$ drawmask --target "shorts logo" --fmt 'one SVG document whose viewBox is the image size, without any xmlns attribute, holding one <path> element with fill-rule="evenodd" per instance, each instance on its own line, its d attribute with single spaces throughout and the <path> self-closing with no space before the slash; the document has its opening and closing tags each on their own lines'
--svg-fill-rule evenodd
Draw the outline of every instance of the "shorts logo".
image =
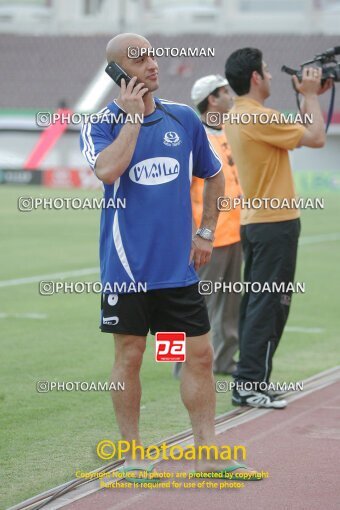
<svg viewBox="0 0 340 510">
<path fill-rule="evenodd" d="M 163 139 L 163 143 L 167 146 L 171 146 L 173 147 L 177 146 L 181 144 L 181 141 L 179 135 L 175 132 L 166 132 Z"/>
<path fill-rule="evenodd" d="M 130 169 L 129 174 L 130 179 L 137 184 L 146 185 L 157 185 L 169 182 L 177 178 L 180 170 L 180 164 L 176 159 L 167 157 L 156 157 L 154 158 L 146 159 L 136 164 Z"/>
<path fill-rule="evenodd" d="M 105 325 L 109 325 L 113 326 L 117 325 L 119 321 L 119 317 L 117 316 L 112 316 L 110 317 L 103 317 L 102 320 L 102 324 Z M 117 304 L 118 300 L 118 295 L 116 294 L 110 294 L 108 295 L 107 296 L 107 302 L 109 306 L 114 306 Z M 106 295 L 104 295 L 104 299 L 106 299 Z"/>
<path fill-rule="evenodd" d="M 119 320 L 120 319 L 116 316 L 111 316 L 113 317 L 103 317 L 102 321 L 103 325 L 111 325 L 113 326 L 118 324 Z"/>
<path fill-rule="evenodd" d="M 113 306 L 115 306 L 118 301 L 118 295 L 116 294 L 110 294 L 108 297 L 108 305 Z"/>
<path fill-rule="evenodd" d="M 186 358 L 186 346 L 185 342 L 186 338 L 186 333 L 182 332 L 157 332 L 155 336 L 155 343 L 156 349 L 155 354 L 155 358 L 157 362 L 184 362 Z"/>
</svg>

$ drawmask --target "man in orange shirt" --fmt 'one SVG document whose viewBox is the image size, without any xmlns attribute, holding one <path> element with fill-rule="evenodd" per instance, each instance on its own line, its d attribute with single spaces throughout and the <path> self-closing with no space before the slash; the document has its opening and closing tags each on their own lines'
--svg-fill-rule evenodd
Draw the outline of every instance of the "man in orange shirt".
<svg viewBox="0 0 340 510">
<path fill-rule="evenodd" d="M 199 112 L 210 143 L 223 163 L 222 169 L 225 179 L 225 191 L 224 195 L 232 198 L 240 197 L 242 193 L 239 183 L 237 169 L 234 163 L 222 124 L 222 115 L 228 112 L 232 106 L 232 99 L 228 86 L 228 81 L 219 75 L 210 75 L 197 80 L 193 86 L 191 93 L 192 100 Z M 205 295 L 212 331 L 212 340 L 214 351 L 214 360 L 213 369 L 214 373 L 231 374 L 236 370 L 235 354 L 238 349 L 238 324 L 240 301 L 240 294 L 221 290 L 209 294 L 210 290 L 204 294 L 204 286 L 201 286 L 201 293 Z M 210 262 L 199 269 L 198 273 L 201 281 L 228 283 L 239 282 L 242 257 L 240 237 L 240 206 L 227 211 L 221 211 L 215 233 L 214 247 Z M 196 225 L 200 225 L 203 211 L 203 196 L 204 180 L 194 177 L 191 186 L 191 194 L 193 213 L 193 219 Z M 175 376 L 179 374 L 181 363 L 176 363 L 174 371 Z"/>
<path fill-rule="evenodd" d="M 324 121 L 317 95 L 329 89 L 331 82 L 321 87 L 321 68 L 304 68 L 301 83 L 294 77 L 295 88 L 304 96 L 302 113 L 312 114 L 313 122 L 305 125 L 280 121 L 280 112 L 264 107 L 265 100 L 270 96 L 271 75 L 259 48 L 241 48 L 230 55 L 226 62 L 225 75 L 237 96 L 225 128 L 238 168 L 245 200 L 241 215 L 241 236 L 245 262 L 244 279 L 248 284 L 258 284 L 265 289 L 259 292 L 252 287 L 244 292 L 240 314 L 240 360 L 238 365 L 232 399 L 234 405 L 280 409 L 286 407 L 286 401 L 276 399 L 276 395 L 266 390 L 270 381 L 273 356 L 279 344 L 289 314 L 296 264 L 298 240 L 300 232 L 300 212 L 294 204 L 295 189 L 288 151 L 303 146 L 315 148 L 324 146 L 325 140 Z M 283 206 L 272 205 L 279 203 Z M 291 204 L 288 208 L 285 203 Z"/>
</svg>

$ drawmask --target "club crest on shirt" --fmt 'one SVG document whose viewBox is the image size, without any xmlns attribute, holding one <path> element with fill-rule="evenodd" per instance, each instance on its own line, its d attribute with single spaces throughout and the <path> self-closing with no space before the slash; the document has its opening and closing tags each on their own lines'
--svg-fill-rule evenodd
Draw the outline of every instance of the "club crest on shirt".
<svg viewBox="0 0 340 510">
<path fill-rule="evenodd" d="M 181 144 L 181 141 L 179 136 L 176 132 L 170 131 L 171 132 L 166 132 L 163 139 L 163 143 L 167 146 L 171 146 L 173 147 L 177 146 Z"/>
</svg>

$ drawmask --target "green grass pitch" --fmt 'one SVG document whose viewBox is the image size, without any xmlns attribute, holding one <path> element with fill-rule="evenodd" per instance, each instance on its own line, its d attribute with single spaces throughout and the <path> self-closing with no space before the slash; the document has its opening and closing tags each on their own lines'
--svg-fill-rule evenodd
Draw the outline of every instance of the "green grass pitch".
<svg viewBox="0 0 340 510">
<path fill-rule="evenodd" d="M 40 380 L 57 381 L 108 381 L 114 353 L 112 336 L 99 332 L 99 294 L 61 294 L 49 296 L 39 296 L 38 282 L 14 286 L 0 287 L 1 362 L 0 415 L 2 433 L 0 443 L 2 469 L 0 507 L 4 508 L 75 477 L 75 470 L 94 470 L 105 463 L 96 457 L 95 448 L 98 441 L 105 438 L 115 441 L 119 438 L 109 392 L 62 392 L 36 393 L 36 382 Z M 288 327 L 274 360 L 273 380 L 298 381 L 337 364 L 340 357 L 338 323 L 339 239 L 338 208 L 339 194 L 327 192 L 324 210 L 307 210 L 302 213 L 302 239 L 308 238 L 311 242 L 300 245 L 296 281 L 305 282 L 306 292 L 294 296 Z M 1 204 L 1 252 L 0 281 L 94 267 L 98 265 L 99 210 L 70 210 L 19 212 L 16 204 L 19 196 L 72 197 L 101 196 L 101 191 L 49 190 L 37 187 L 18 187 L 2 186 L 0 190 Z M 142 370 L 143 391 L 141 417 L 142 436 L 147 445 L 189 427 L 189 420 L 179 397 L 179 381 L 172 379 L 171 364 L 157 364 L 154 360 L 154 339 L 150 336 Z M 231 410 L 230 395 L 221 392 L 217 397 L 217 414 Z M 67 278 L 73 281 L 97 281 L 100 275 Z M 322 240 L 328 234 L 337 234 L 334 240 Z M 41 318 L 29 318 L 23 314 L 40 314 Z M 294 332 L 293 328 L 303 328 Z"/>
</svg>

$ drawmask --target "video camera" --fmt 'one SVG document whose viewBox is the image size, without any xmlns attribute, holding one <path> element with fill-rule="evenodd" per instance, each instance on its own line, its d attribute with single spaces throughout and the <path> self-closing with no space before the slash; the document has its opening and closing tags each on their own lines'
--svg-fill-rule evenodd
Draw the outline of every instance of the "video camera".
<svg viewBox="0 0 340 510">
<path fill-rule="evenodd" d="M 327 79 L 331 78 L 336 82 L 340 82 L 340 62 L 337 61 L 335 57 L 336 55 L 340 55 L 340 46 L 336 46 L 327 50 L 323 53 L 317 55 L 311 60 L 304 63 L 300 65 L 300 70 L 296 70 L 283 65 L 281 71 L 291 75 L 297 76 L 298 80 L 301 81 L 303 68 L 306 66 L 314 65 L 322 69 L 322 73 L 321 84 L 323 85 Z"/>
<path fill-rule="evenodd" d="M 335 83 L 340 81 L 340 63 L 335 59 L 336 55 L 340 55 L 340 45 L 327 50 L 323 53 L 317 55 L 311 60 L 300 65 L 300 70 L 296 70 L 283 65 L 280 70 L 292 76 L 297 76 L 298 80 L 302 82 L 302 74 L 304 67 L 313 65 L 322 69 L 321 84 L 323 86 L 327 79 L 332 79 L 333 83 L 332 92 L 328 112 L 326 124 L 326 133 L 331 122 L 334 108 L 335 94 Z M 298 109 L 300 110 L 299 94 L 295 87 L 293 81 L 293 87 L 296 92 L 296 97 Z"/>
</svg>

